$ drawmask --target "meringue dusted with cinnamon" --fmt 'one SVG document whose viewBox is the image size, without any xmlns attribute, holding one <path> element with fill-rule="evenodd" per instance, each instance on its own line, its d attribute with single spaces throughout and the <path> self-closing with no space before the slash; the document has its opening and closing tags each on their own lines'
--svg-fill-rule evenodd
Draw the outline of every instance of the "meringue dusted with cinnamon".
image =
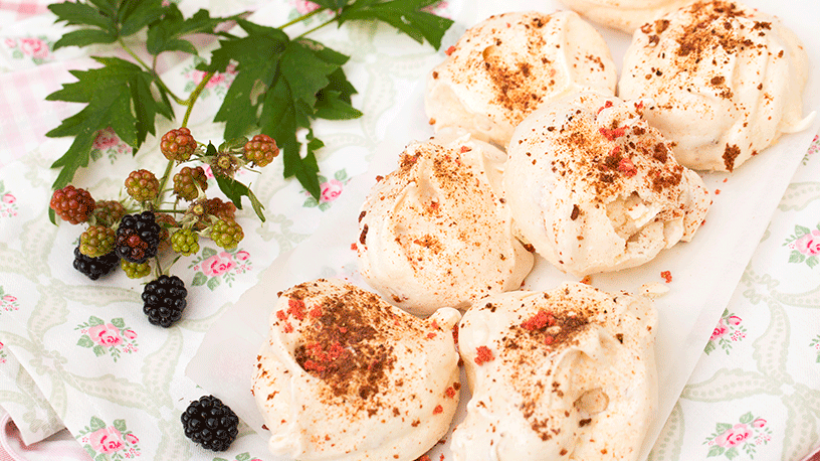
<svg viewBox="0 0 820 461">
<path fill-rule="evenodd" d="M 678 9 L 696 0 L 559 0 L 563 3 L 586 18 L 596 23 L 632 34 L 636 29 L 662 15 Z"/>
<path fill-rule="evenodd" d="M 657 383 L 654 355 L 654 340 L 658 323 L 656 311 L 648 299 L 631 296 L 625 293 L 609 294 L 580 283 L 567 283 L 547 292 L 518 291 L 488 297 L 464 315 L 459 328 L 459 345 L 472 395 L 467 407 L 467 418 L 457 426 L 451 438 L 451 448 L 455 461 L 636 460 L 657 404 Z"/>
<path fill-rule="evenodd" d="M 662 250 L 682 241 L 691 240 L 703 221 L 709 206 L 708 193 L 699 175 L 678 164 L 671 152 L 670 143 L 641 117 L 643 102 L 623 102 L 616 98 L 592 93 L 582 93 L 543 106 L 519 125 L 508 149 L 509 158 L 504 175 L 506 197 L 518 230 L 524 240 L 532 244 L 537 252 L 561 271 L 580 276 L 638 266 L 652 259 Z"/>
<path fill-rule="evenodd" d="M 426 112 L 436 130 L 446 126 L 460 126 L 469 130 L 475 138 L 505 146 L 517 124 L 542 103 L 582 88 L 592 88 L 613 95 L 617 79 L 615 67 L 606 44 L 598 32 L 573 12 L 557 12 L 549 15 L 537 12 L 503 14 L 491 17 L 468 30 L 448 52 L 449 56 L 428 75 L 425 99 Z"/>
<path fill-rule="evenodd" d="M 457 310 L 443 308 L 424 321 L 384 302 L 376 295 L 341 281 L 319 279 L 292 288 L 284 292 L 273 307 L 269 337 L 260 350 L 253 376 L 253 393 L 271 436 L 269 446 L 271 453 L 305 461 L 320 460 L 347 461 L 412 461 L 434 446 L 447 431 L 458 404 L 459 368 L 451 330 L 461 317 Z"/>
<path fill-rule="evenodd" d="M 807 79 L 807 56 L 798 38 L 776 18 L 737 2 L 719 1 L 701 1 L 664 16 L 638 29 L 625 56 L 618 94 L 625 99 L 647 98 L 647 120 L 675 144 L 674 155 L 681 164 L 698 170 L 731 171 L 778 140 L 781 134 L 799 131 L 808 127 L 813 117 L 802 117 L 802 92 Z"/>
<path fill-rule="evenodd" d="M 360 273 L 371 286 L 391 303 L 416 315 L 428 315 L 443 306 L 465 308 L 484 296 L 518 288 L 533 266 L 534 257 L 513 235 L 510 213 L 501 190 L 501 179 L 507 155 L 491 145 L 474 139 L 466 131 L 459 129 L 444 129 L 427 142 L 411 144 L 400 157 L 399 168 L 376 183 L 361 208 L 357 246 Z"/>
</svg>

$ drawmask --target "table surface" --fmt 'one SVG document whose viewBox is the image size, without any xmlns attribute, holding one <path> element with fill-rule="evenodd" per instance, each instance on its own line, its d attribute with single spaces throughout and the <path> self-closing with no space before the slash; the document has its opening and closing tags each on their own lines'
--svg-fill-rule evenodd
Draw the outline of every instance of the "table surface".
<svg viewBox="0 0 820 461">
<path fill-rule="evenodd" d="M 46 206 L 56 171 L 47 167 L 66 149 L 70 140 L 45 138 L 44 134 L 79 109 L 75 104 L 46 102 L 45 96 L 73 79 L 67 71 L 91 66 L 90 56 L 107 52 L 103 49 L 51 49 L 65 30 L 55 24 L 43 1 L 0 1 L 0 256 L 0 405 L 16 424 L 14 436 L 29 444 L 57 447 L 66 456 L 65 443 L 84 448 L 71 456 L 100 459 L 271 460 L 264 442 L 245 426 L 229 451 L 220 454 L 204 451 L 184 438 L 178 418 L 188 403 L 205 393 L 184 376 L 184 370 L 212 323 L 258 280 L 258 275 L 280 254 L 293 248 L 322 225 L 322 217 L 353 177 L 365 171 L 375 146 L 386 136 L 385 127 L 408 96 L 403 89 L 417 81 L 441 58 L 432 49 L 414 44 L 386 28 L 358 25 L 321 36 L 328 45 L 352 56 L 348 74 L 361 93 L 353 102 L 367 115 L 358 121 L 316 125 L 327 145 L 319 157 L 323 179 L 321 200 L 311 200 L 296 182 L 281 179 L 281 165 L 251 179 L 269 218 L 262 226 L 246 209 L 238 214 L 247 235 L 238 248 L 229 252 L 205 243 L 199 253 L 176 264 L 174 270 L 191 289 L 185 319 L 166 331 L 147 324 L 140 308 L 141 281 L 128 280 L 121 272 L 94 284 L 71 268 L 71 252 L 81 231 L 79 227 L 50 225 Z M 650 455 L 651 460 L 719 458 L 798 461 L 820 445 L 820 189 L 820 141 L 815 137 L 702 355 L 696 369 Z M 140 167 L 161 172 L 164 162 L 151 138 L 134 158 L 116 136 L 104 133 L 95 142 L 94 156 L 100 159 L 75 179 L 98 197 L 116 197 L 127 172 Z M 179 7 L 189 14 L 204 6 L 217 16 L 262 8 L 271 25 L 281 24 L 311 7 L 305 0 L 238 0 L 228 1 L 184 0 Z M 220 139 L 221 129 L 210 121 L 234 76 L 229 72 L 210 80 L 189 125 L 198 139 Z M 165 54 L 159 65 L 165 79 L 178 93 L 187 93 L 203 76 L 188 56 Z M 464 6 L 461 0 L 441 4 L 439 14 L 450 15 Z M 20 458 L 54 459 L 32 449 Z M 3 443 L 10 431 L 0 428 L 0 460 L 4 460 Z M 159 125 L 160 133 L 173 126 Z"/>
</svg>

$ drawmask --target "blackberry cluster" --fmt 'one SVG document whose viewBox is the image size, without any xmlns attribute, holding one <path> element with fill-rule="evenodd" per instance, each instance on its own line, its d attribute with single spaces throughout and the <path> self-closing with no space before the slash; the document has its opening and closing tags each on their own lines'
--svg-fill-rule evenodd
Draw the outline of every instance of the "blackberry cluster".
<svg viewBox="0 0 820 461">
<path fill-rule="evenodd" d="M 119 260 L 118 256 L 113 251 L 107 254 L 99 257 L 93 258 L 82 254 L 79 246 L 74 249 L 74 256 L 73 267 L 77 270 L 85 275 L 92 280 L 96 280 L 100 277 L 111 273 L 116 267 Z"/>
<path fill-rule="evenodd" d="M 213 396 L 203 396 L 198 400 L 192 402 L 181 416 L 181 420 L 183 425 L 186 437 L 201 445 L 205 448 L 214 451 L 225 451 L 237 437 L 239 419 L 235 413 L 219 399 Z"/>
<path fill-rule="evenodd" d="M 190 229 L 180 229 L 171 236 L 172 247 L 175 252 L 185 256 L 189 256 L 198 252 L 200 248 L 198 241 L 198 235 Z"/>
<path fill-rule="evenodd" d="M 260 167 L 264 167 L 271 163 L 275 157 L 279 154 L 279 150 L 274 140 L 270 137 L 264 134 L 254 135 L 254 137 L 244 145 L 244 156 L 245 160 L 254 164 Z"/>
<path fill-rule="evenodd" d="M 154 213 L 150 211 L 145 211 L 139 214 L 129 215 L 123 217 L 117 230 L 117 235 L 115 245 L 116 254 L 121 258 L 129 262 L 140 264 L 157 254 L 160 237 L 160 227 L 156 222 Z"/>
<path fill-rule="evenodd" d="M 161 139 L 160 149 L 164 156 L 169 160 L 174 160 L 178 162 L 187 161 L 196 149 L 197 144 L 190 132 L 188 128 L 183 127 L 178 129 L 173 129 L 167 132 Z"/>
<path fill-rule="evenodd" d="M 109 200 L 105 200 L 103 201 L 96 201 L 96 205 L 93 214 L 97 224 L 107 226 L 112 226 L 128 213 L 125 208 L 119 201 Z"/>
<path fill-rule="evenodd" d="M 228 220 L 220 219 L 212 227 L 210 236 L 216 245 L 227 250 L 234 249 L 244 237 L 243 231 L 240 225 L 233 220 Z"/>
<path fill-rule="evenodd" d="M 126 179 L 124 183 L 128 194 L 137 201 L 146 201 L 153 200 L 158 196 L 160 184 L 154 173 L 144 169 L 132 171 Z"/>
<path fill-rule="evenodd" d="M 157 325 L 167 328 L 180 319 L 183 311 L 187 305 L 187 291 L 183 281 L 176 276 L 161 275 L 159 278 L 147 284 L 142 294 L 142 299 L 144 303 L 143 310 L 151 324 Z"/>
<path fill-rule="evenodd" d="M 54 191 L 50 203 L 50 208 L 64 220 L 69 222 L 75 225 L 87 221 L 89 217 L 95 208 L 95 201 L 87 190 L 69 185 L 62 189 Z"/>
<path fill-rule="evenodd" d="M 127 277 L 131 279 L 136 279 L 141 278 L 147 276 L 151 273 L 151 265 L 147 262 L 140 264 L 129 262 L 125 260 L 120 260 L 121 266 Z"/>
<path fill-rule="evenodd" d="M 113 251 L 116 237 L 113 229 L 105 226 L 90 226 L 87 230 L 81 234 L 80 241 L 80 252 L 84 255 L 95 258 L 105 255 Z"/>
<path fill-rule="evenodd" d="M 173 177 L 174 187 L 174 192 L 178 197 L 188 201 L 194 200 L 198 195 L 197 185 L 204 192 L 207 188 L 207 178 L 204 169 L 201 167 L 192 168 L 188 167 L 184 167 Z"/>
</svg>

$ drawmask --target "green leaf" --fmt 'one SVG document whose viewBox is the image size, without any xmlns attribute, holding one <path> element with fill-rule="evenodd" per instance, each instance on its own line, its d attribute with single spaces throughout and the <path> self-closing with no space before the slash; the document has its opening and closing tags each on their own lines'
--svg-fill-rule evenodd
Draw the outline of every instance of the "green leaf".
<svg viewBox="0 0 820 461">
<path fill-rule="evenodd" d="M 807 227 L 802 226 L 798 225 L 795 225 L 795 231 L 796 235 L 799 239 L 802 235 L 808 234 L 812 231 Z"/>
<path fill-rule="evenodd" d="M 90 423 L 90 431 L 93 432 L 103 428 L 107 426 L 106 425 L 100 418 L 96 417 L 92 417 Z"/>
<path fill-rule="evenodd" d="M 722 455 L 724 452 L 726 450 L 722 447 L 716 445 L 711 447 L 707 454 L 707 457 L 713 457 Z"/>
<path fill-rule="evenodd" d="M 334 178 L 339 181 L 343 181 L 347 180 L 347 173 L 345 169 L 341 169 L 334 174 Z"/>
<path fill-rule="evenodd" d="M 739 454 L 737 447 L 733 447 L 726 451 L 725 450 L 724 456 L 730 460 L 738 456 Z"/>
<path fill-rule="evenodd" d="M 818 265 L 819 261 L 817 256 L 812 256 L 808 258 L 807 258 L 805 262 L 811 268 L 813 268 Z"/>
<path fill-rule="evenodd" d="M 442 37 L 453 23 L 453 21 L 422 10 L 422 8 L 435 4 L 439 0 L 396 0 L 381 2 L 359 0 L 346 9 L 338 16 L 339 24 L 349 20 L 378 20 L 389 24 L 421 44 L 426 39 L 437 51 L 440 47 Z"/>
<path fill-rule="evenodd" d="M 127 431 L 126 423 L 124 419 L 117 419 L 113 421 L 113 425 L 116 429 L 122 433 Z"/>
<path fill-rule="evenodd" d="M 205 247 L 202 251 L 202 257 L 204 258 L 208 258 L 217 254 L 217 251 L 214 249 L 209 247 Z"/>
<path fill-rule="evenodd" d="M 109 461 L 109 459 L 106 454 L 102 453 L 99 453 L 94 459 L 94 461 Z"/>
<path fill-rule="evenodd" d="M 91 316 L 89 320 L 89 324 L 92 326 L 94 326 L 101 325 L 105 323 L 104 320 L 101 319 L 95 316 Z"/>
<path fill-rule="evenodd" d="M 207 283 L 207 287 L 212 291 L 216 289 L 220 284 L 221 282 L 220 278 L 216 277 L 212 277 L 214 278 L 209 279 Z"/>
<path fill-rule="evenodd" d="M 120 29 L 120 33 L 123 37 L 131 35 L 139 31 L 150 24 L 162 18 L 166 10 L 162 5 L 162 0 L 132 0 L 123 2 L 119 10 L 119 19 L 122 25 Z"/>
<path fill-rule="evenodd" d="M 93 342 L 88 335 L 85 335 L 81 336 L 77 343 L 77 345 L 82 347 L 89 348 L 93 347 L 94 343 Z"/>
<path fill-rule="evenodd" d="M 92 459 L 96 455 L 96 451 L 92 448 L 90 444 L 87 444 L 83 446 L 83 447 Z"/>
<path fill-rule="evenodd" d="M 109 14 L 114 11 L 105 12 L 86 4 L 77 2 L 63 2 L 49 5 L 48 9 L 57 16 L 56 22 L 64 21 L 69 25 L 79 25 L 92 26 L 113 31 L 116 31 L 115 19 Z"/>
<path fill-rule="evenodd" d="M 348 4 L 350 0 L 316 0 L 312 2 L 326 8 L 336 10 L 340 9 L 344 7 Z"/>
<path fill-rule="evenodd" d="M 753 414 L 751 412 L 747 412 L 747 413 L 741 416 L 740 419 L 740 423 L 744 424 L 748 424 L 751 423 L 754 418 Z"/>
<path fill-rule="evenodd" d="M 793 250 L 790 254 L 789 261 L 787 262 L 792 263 L 802 263 L 805 259 L 805 255 L 796 250 Z"/>
<path fill-rule="evenodd" d="M 317 94 L 316 110 L 315 117 L 330 120 L 346 120 L 359 118 L 363 115 L 360 111 L 352 107 L 350 103 L 346 102 L 342 99 L 342 94 L 338 91 L 331 90 L 327 91 L 323 90 Z"/>
<path fill-rule="evenodd" d="M 208 278 L 208 277 L 204 275 L 205 274 L 201 272 L 197 272 L 192 282 L 192 286 L 199 286 L 203 285 L 207 282 Z"/>
<path fill-rule="evenodd" d="M 81 29 L 75 31 L 69 32 L 62 36 L 53 46 L 53 51 L 63 47 L 74 46 L 83 47 L 85 46 L 98 43 L 109 44 L 117 41 L 117 35 L 115 32 L 91 29 Z"/>
<path fill-rule="evenodd" d="M 94 354 L 99 357 L 105 354 L 105 349 L 100 345 L 96 345 L 98 346 L 94 346 L 92 350 L 93 350 Z"/>
<path fill-rule="evenodd" d="M 162 20 L 150 25 L 145 46 L 150 54 L 157 55 L 165 51 L 180 51 L 195 55 L 198 54 L 196 48 L 188 41 L 180 38 L 189 35 L 199 33 L 215 34 L 215 28 L 220 24 L 232 18 L 211 18 L 208 10 L 200 10 L 190 18 L 185 19 L 176 5 L 172 3 L 166 7 L 166 13 Z"/>
<path fill-rule="evenodd" d="M 731 429 L 733 427 L 732 424 L 724 423 L 717 423 L 716 426 L 716 432 L 717 434 L 721 434 L 727 430 Z"/>
<path fill-rule="evenodd" d="M 250 454 L 247 452 L 239 454 L 235 457 L 237 461 L 246 461 L 250 459 Z"/>
<path fill-rule="evenodd" d="M 111 324 L 120 329 L 124 328 L 125 327 L 125 323 L 123 319 L 121 318 L 115 318 L 111 320 Z"/>
<path fill-rule="evenodd" d="M 256 214 L 263 223 L 265 220 L 262 210 L 264 207 L 258 199 L 248 187 L 232 178 L 216 177 L 216 181 L 220 189 L 234 204 L 238 209 L 242 209 L 241 199 L 243 195 L 248 197 Z"/>
</svg>

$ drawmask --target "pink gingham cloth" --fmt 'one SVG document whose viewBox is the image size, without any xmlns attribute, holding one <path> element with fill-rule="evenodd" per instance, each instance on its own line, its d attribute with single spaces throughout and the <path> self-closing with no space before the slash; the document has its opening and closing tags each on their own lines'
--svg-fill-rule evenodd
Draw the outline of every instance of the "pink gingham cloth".
<svg viewBox="0 0 820 461">
<path fill-rule="evenodd" d="M 56 435 L 44 441 L 26 446 L 23 442 L 18 429 L 8 414 L 0 407 L 0 461 L 87 461 L 92 460 L 67 431 L 62 431 Z"/>
</svg>

